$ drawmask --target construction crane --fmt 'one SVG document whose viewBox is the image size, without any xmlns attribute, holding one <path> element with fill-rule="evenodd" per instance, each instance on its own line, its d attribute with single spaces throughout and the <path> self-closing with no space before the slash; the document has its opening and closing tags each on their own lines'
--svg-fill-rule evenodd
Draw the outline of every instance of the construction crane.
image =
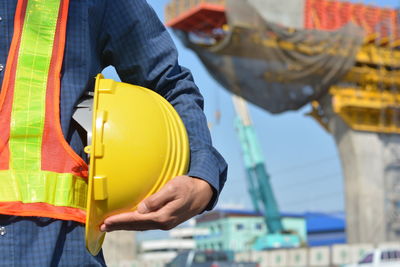
<svg viewBox="0 0 400 267">
<path fill-rule="evenodd" d="M 400 159 L 400 47 L 399 11 L 394 9 L 336 0 L 171 0 L 166 9 L 166 21 L 168 26 L 172 27 L 184 44 L 195 52 L 214 78 L 229 91 L 272 113 L 280 113 L 290 110 L 297 110 L 307 104 L 311 104 L 311 116 L 334 137 L 341 159 L 345 180 L 347 239 L 350 243 L 397 241 L 400 235 Z"/>
<path fill-rule="evenodd" d="M 235 124 L 241 145 L 245 168 L 249 194 L 251 198 L 253 206 L 256 212 L 263 214 L 265 223 L 267 227 L 268 233 L 258 238 L 253 245 L 254 250 L 264 250 L 278 248 L 290 248 L 299 247 L 301 242 L 299 236 L 284 229 L 279 210 L 270 182 L 270 177 L 266 170 L 264 158 L 248 111 L 246 103 L 241 97 L 233 96 L 233 101 L 237 116 Z"/>
</svg>

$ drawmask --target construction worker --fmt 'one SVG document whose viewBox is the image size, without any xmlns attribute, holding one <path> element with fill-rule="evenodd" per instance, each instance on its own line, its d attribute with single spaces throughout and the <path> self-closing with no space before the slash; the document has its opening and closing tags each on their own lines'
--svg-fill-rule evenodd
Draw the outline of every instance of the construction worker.
<svg viewBox="0 0 400 267">
<path fill-rule="evenodd" d="M 84 231 L 85 209 L 84 205 L 87 171 L 87 164 L 84 160 L 83 144 L 75 124 L 71 119 L 74 108 L 80 97 L 93 87 L 94 77 L 107 66 L 114 65 L 122 81 L 152 89 L 167 99 L 179 113 L 187 129 L 191 150 L 189 171 L 187 175 L 174 178 L 157 193 L 142 201 L 136 211 L 108 217 L 100 227 L 102 231 L 130 230 L 170 229 L 195 215 L 213 207 L 226 179 L 227 166 L 224 160 L 212 146 L 203 110 L 203 100 L 188 70 L 178 64 L 176 50 L 167 31 L 145 0 L 128 1 L 124 0 L 9 0 L 0 2 L 0 78 L 2 82 L 0 102 L 0 178 L 2 182 L 0 198 L 0 248 L 2 252 L 0 266 L 105 266 L 101 251 L 96 257 L 89 254 L 85 248 Z"/>
</svg>

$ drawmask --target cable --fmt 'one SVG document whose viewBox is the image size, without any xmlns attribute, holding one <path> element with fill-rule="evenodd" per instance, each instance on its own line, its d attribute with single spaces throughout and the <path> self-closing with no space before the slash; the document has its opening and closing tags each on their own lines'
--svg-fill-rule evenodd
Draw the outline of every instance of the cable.
<svg viewBox="0 0 400 267">
<path fill-rule="evenodd" d="M 289 173 L 293 171 L 307 167 L 311 165 L 314 165 L 318 163 L 332 161 L 330 160 L 337 159 L 338 157 L 338 155 L 331 155 L 331 156 L 323 158 L 321 158 L 317 160 L 308 162 L 300 165 L 296 165 L 286 168 L 275 171 L 270 171 L 271 174 L 272 172 L 274 177 L 275 176 L 278 174 L 283 173 Z"/>
<path fill-rule="evenodd" d="M 338 176 L 336 176 L 341 174 L 341 172 L 334 172 L 336 173 L 331 173 L 321 176 L 315 177 L 311 179 L 304 181 L 299 181 L 294 183 L 278 186 L 275 188 L 273 189 L 275 190 L 286 191 L 294 187 L 300 187 L 314 183 L 323 182 L 324 182 L 328 179 L 337 178 L 341 178 Z"/>
<path fill-rule="evenodd" d="M 287 202 L 283 202 L 280 206 L 282 205 L 287 206 L 298 206 L 299 204 L 310 203 L 308 202 L 324 199 L 328 199 L 334 197 L 342 197 L 342 195 L 343 191 L 336 191 L 326 194 L 320 194 L 308 199 L 304 199 L 300 201 L 299 200 Z"/>
</svg>

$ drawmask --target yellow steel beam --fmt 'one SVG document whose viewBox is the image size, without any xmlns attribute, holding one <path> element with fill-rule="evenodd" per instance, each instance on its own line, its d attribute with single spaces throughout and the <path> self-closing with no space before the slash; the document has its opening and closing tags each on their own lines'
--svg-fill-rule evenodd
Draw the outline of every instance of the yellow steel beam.
<svg viewBox="0 0 400 267">
<path fill-rule="evenodd" d="M 399 115 L 399 111 L 391 109 L 381 110 L 374 110 L 351 108 L 343 108 L 337 113 L 352 129 L 360 131 L 365 131 L 383 133 L 391 133 L 400 134 Z"/>
<path fill-rule="evenodd" d="M 366 91 L 361 88 L 332 86 L 329 91 L 335 99 L 335 103 L 336 107 L 352 106 L 355 107 L 375 109 L 379 109 L 395 107 L 400 108 L 400 92 L 378 91 Z"/>
<path fill-rule="evenodd" d="M 366 66 L 355 66 L 343 77 L 342 81 L 348 82 L 356 84 L 360 84 L 364 86 L 371 85 L 371 86 L 380 87 L 380 89 L 390 89 L 394 87 L 400 88 L 400 70 L 392 70 L 390 71 L 385 68 L 373 68 Z"/>
<path fill-rule="evenodd" d="M 332 104 L 334 112 L 338 114 L 351 128 L 355 130 L 385 133 L 395 133 L 400 134 L 400 94 L 386 91 L 367 91 L 360 88 L 344 87 L 332 86 L 329 93 L 332 94 Z"/>
<path fill-rule="evenodd" d="M 379 66 L 389 66 L 393 68 L 400 68 L 400 50 L 389 47 L 382 47 L 378 46 L 373 43 L 367 43 L 362 46 L 357 54 L 356 59 L 357 62 L 367 64 Z"/>
</svg>

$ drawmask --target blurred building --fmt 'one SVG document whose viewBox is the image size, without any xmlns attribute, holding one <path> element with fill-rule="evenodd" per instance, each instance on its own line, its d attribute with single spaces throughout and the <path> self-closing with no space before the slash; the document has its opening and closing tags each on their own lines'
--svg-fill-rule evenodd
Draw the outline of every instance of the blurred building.
<svg viewBox="0 0 400 267">
<path fill-rule="evenodd" d="M 251 250 L 253 245 L 258 238 L 268 233 L 268 231 L 262 214 L 251 211 L 235 210 L 216 210 L 208 213 L 204 214 L 196 219 L 196 223 L 197 227 L 209 229 L 209 234 L 195 237 L 197 248 L 204 250 L 229 250 L 237 252 L 242 251 Z M 298 234 L 302 242 L 306 242 L 306 222 L 302 215 L 294 214 L 282 214 L 282 222 L 285 229 L 292 231 Z"/>
<path fill-rule="evenodd" d="M 209 230 L 196 227 L 188 227 L 186 228 L 177 228 L 169 231 L 169 239 L 163 239 L 141 241 L 140 248 L 139 260 L 146 262 L 150 262 L 154 261 L 166 263 L 173 259 L 177 255 L 179 251 L 195 249 L 196 245 L 195 238 L 199 236 L 209 235 Z"/>
<path fill-rule="evenodd" d="M 197 227 L 208 229 L 208 234 L 195 236 L 196 244 L 197 249 L 208 250 L 231 250 L 237 252 L 250 251 L 256 239 L 268 233 L 263 215 L 252 211 L 234 210 L 217 210 L 202 215 L 196 219 L 196 223 Z M 285 229 L 292 231 L 298 234 L 305 246 L 325 246 L 346 243 L 345 214 L 342 212 L 329 213 L 313 212 L 308 212 L 303 214 L 282 213 L 282 220 Z"/>
</svg>

